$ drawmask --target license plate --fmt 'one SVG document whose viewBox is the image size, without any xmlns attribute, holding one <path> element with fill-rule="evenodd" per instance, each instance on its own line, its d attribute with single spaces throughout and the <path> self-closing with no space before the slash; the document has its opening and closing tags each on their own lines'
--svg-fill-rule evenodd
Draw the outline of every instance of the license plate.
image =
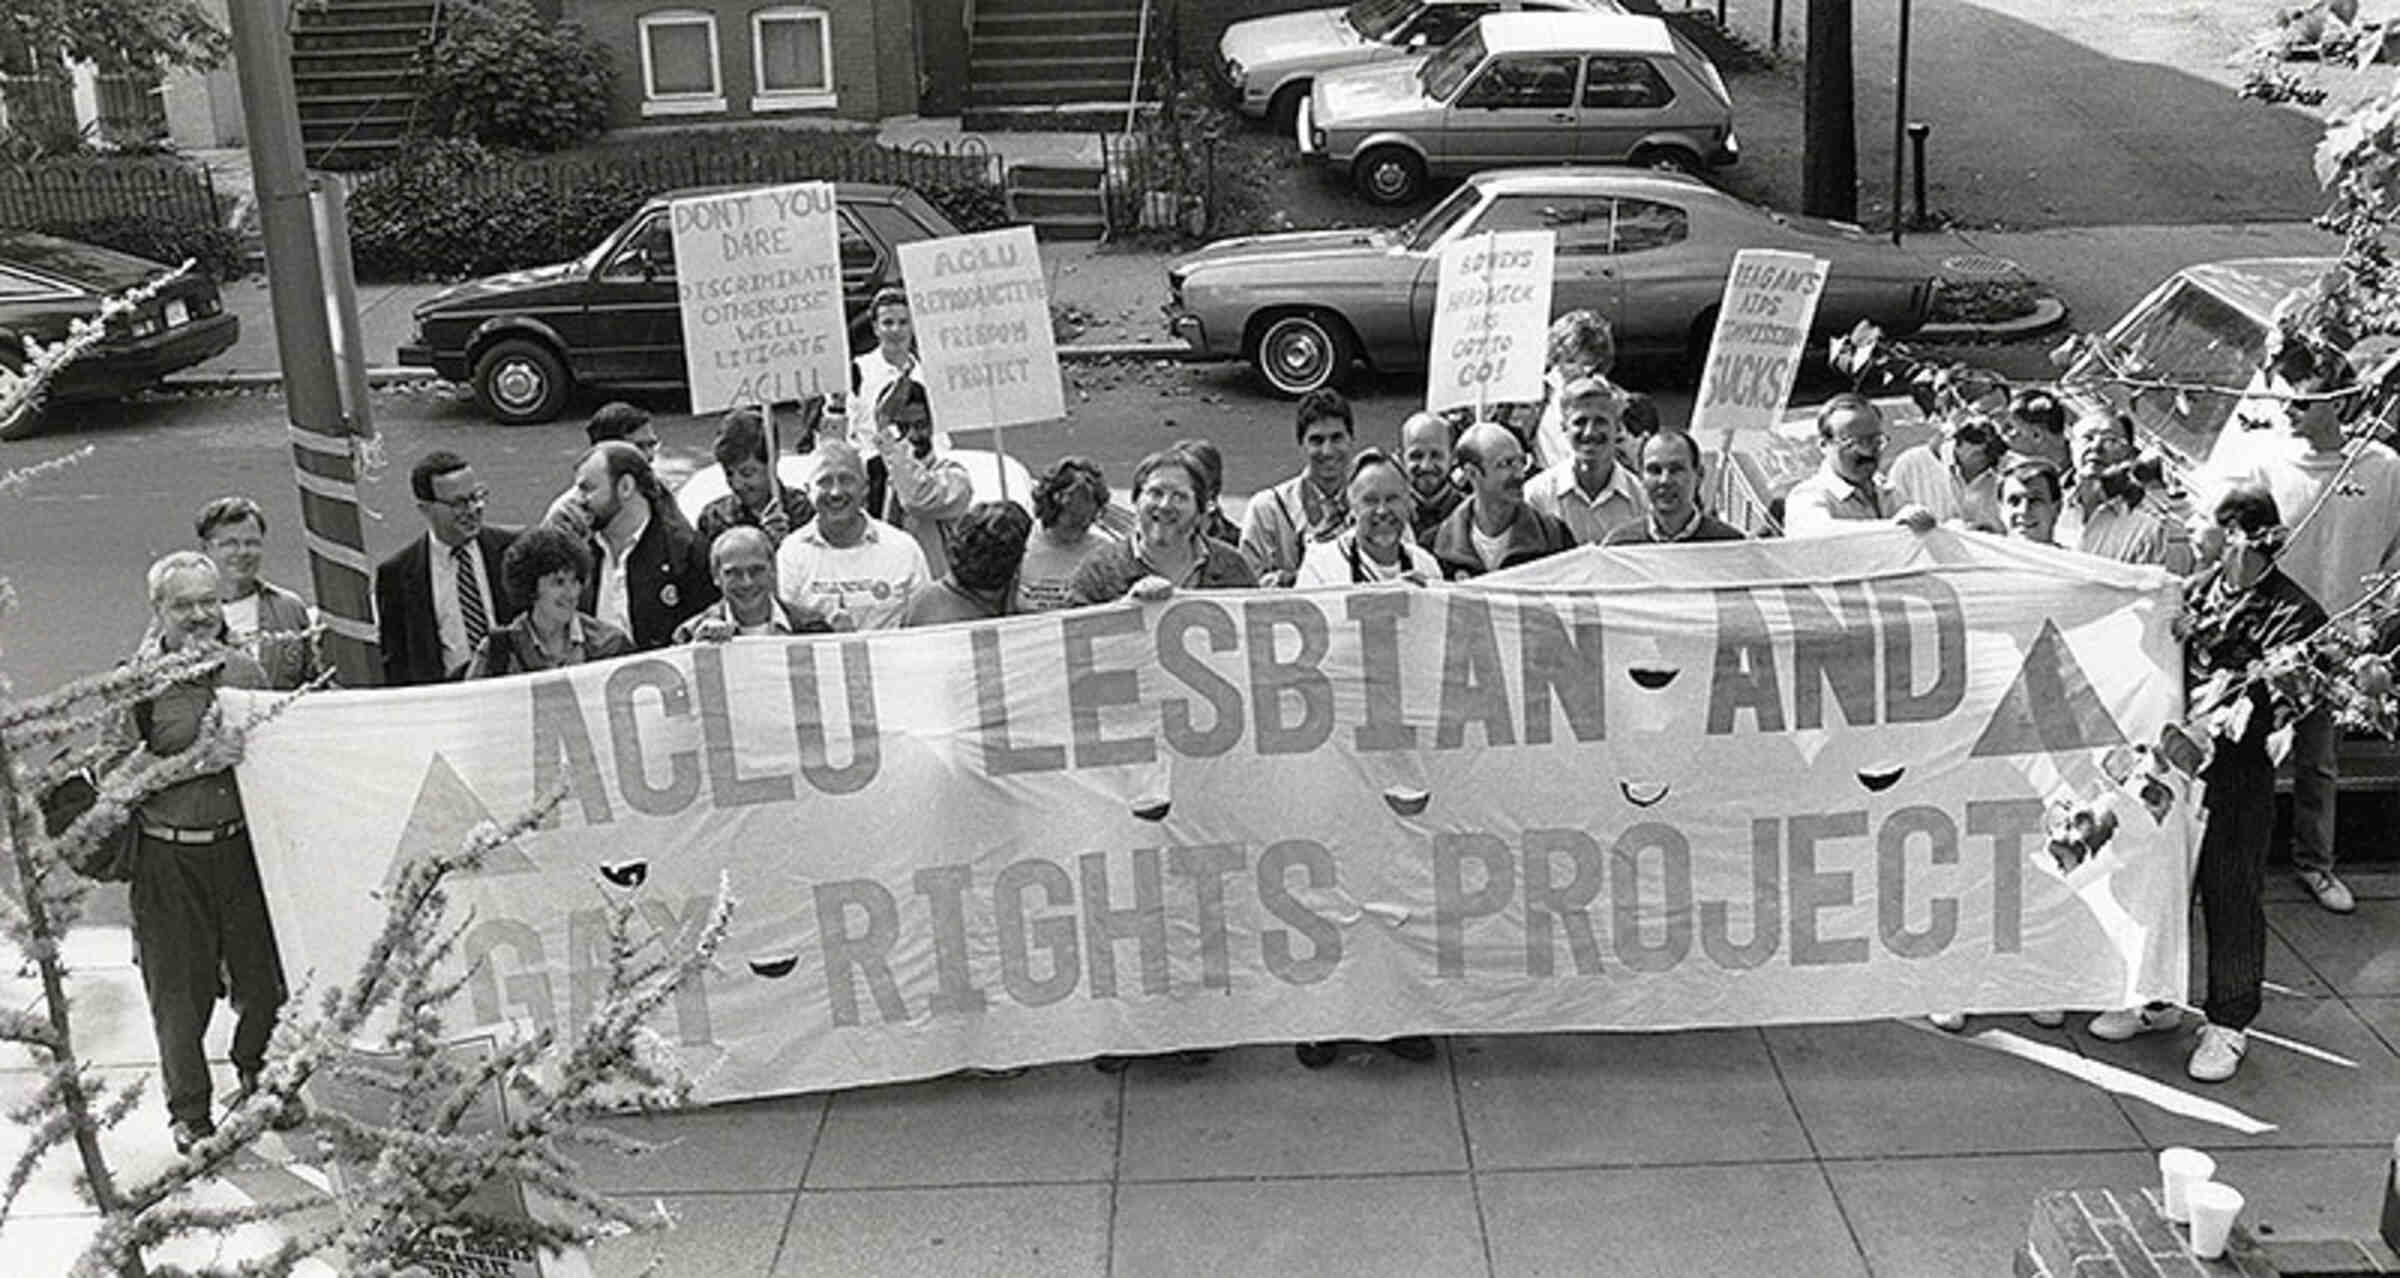
<svg viewBox="0 0 2400 1278">
<path fill-rule="evenodd" d="M 175 299 L 165 303 L 165 322 L 168 327 L 180 326 L 188 321 L 190 317 L 187 301 L 180 299 Z"/>
</svg>

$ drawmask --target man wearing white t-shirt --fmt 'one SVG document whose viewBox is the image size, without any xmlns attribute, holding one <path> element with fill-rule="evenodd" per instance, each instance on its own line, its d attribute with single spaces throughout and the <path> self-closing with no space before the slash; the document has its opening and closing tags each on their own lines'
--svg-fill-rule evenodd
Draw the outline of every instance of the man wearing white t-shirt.
<svg viewBox="0 0 2400 1278">
<path fill-rule="evenodd" d="M 786 538 L 775 554 L 780 599 L 794 612 L 823 615 L 836 630 L 898 629 L 912 594 L 931 580 L 925 555 L 915 538 L 868 514 L 863 506 L 867 486 L 866 469 L 856 449 L 839 440 L 819 445 L 820 464 L 811 484 L 817 518 Z"/>
<path fill-rule="evenodd" d="M 2239 473 L 2203 474 L 2195 480 L 2203 495 L 2199 508 L 2212 510 L 2219 495 L 2247 479 L 2267 487 L 2292 534 L 2275 564 L 2331 617 L 2339 615 L 2365 598 L 2367 577 L 2400 568 L 2400 454 L 2372 440 L 2348 441 L 2343 429 L 2355 376 L 2344 356 L 2293 342 L 2281 351 L 2265 374 L 2266 387 L 2306 450 L 2298 453 L 2266 452 Z M 2296 724 L 2290 750 L 2294 783 L 2293 864 L 2297 875 L 2322 907 L 2340 914 L 2356 909 L 2353 894 L 2333 873 L 2339 733 L 2330 711 L 2321 707 Z"/>
</svg>

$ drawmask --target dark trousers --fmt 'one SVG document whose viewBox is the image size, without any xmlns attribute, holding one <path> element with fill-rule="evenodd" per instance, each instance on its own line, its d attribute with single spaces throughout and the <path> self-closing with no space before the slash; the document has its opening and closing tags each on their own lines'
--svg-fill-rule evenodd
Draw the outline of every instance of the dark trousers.
<svg viewBox="0 0 2400 1278">
<path fill-rule="evenodd" d="M 2235 1030 L 2245 1029 L 2260 1011 L 2266 936 L 2263 902 L 2265 862 L 2274 822 L 2274 770 L 2261 749 L 2246 752 L 2219 742 L 2220 756 L 2208 771 L 2204 807 L 2206 823 L 2199 854 L 2197 887 L 2206 926 L 2206 1015 L 2209 1023 Z"/>
<path fill-rule="evenodd" d="M 170 1118 L 196 1123 L 211 1120 L 212 1087 L 203 1042 L 217 999 L 228 992 L 238 1018 L 230 1055 L 238 1070 L 253 1074 L 263 1066 L 266 1048 L 286 992 L 258 873 L 246 831 L 208 845 L 177 844 L 141 837 L 130 891 L 135 945 L 158 1048 Z"/>
</svg>

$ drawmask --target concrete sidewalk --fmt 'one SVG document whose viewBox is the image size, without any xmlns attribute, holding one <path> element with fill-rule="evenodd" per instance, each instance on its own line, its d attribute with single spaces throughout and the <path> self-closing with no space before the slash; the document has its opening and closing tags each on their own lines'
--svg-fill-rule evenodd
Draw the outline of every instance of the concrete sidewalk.
<svg viewBox="0 0 2400 1278">
<path fill-rule="evenodd" d="M 2111 1045 L 2014 1017 L 1978 1018 L 1957 1038 L 1912 1021 L 1675 1033 L 1452 1038 L 1430 1066 L 1366 1052 L 1310 1073 L 1282 1046 L 1238 1047 L 1201 1066 L 1147 1061 L 1116 1077 L 1073 1062 L 1002 1081 L 951 1080 L 750 1102 L 620 1125 L 665 1147 L 636 1162 L 595 1153 L 587 1166 L 600 1187 L 638 1203 L 665 1201 L 682 1223 L 672 1233 L 604 1248 L 601 1273 L 636 1273 L 655 1249 L 665 1275 L 1356 1275 L 1706 1274 L 1716 1278 L 1929 1277 L 2006 1274 L 2039 1191 L 2076 1184 L 2148 1184 L 2157 1148 L 2184 1143 L 2208 1150 L 2252 1205 L 2244 1223 L 2270 1239 L 2372 1236 L 2387 1152 L 2400 1112 L 2400 871 L 2353 874 L 2361 908 L 2347 919 L 2322 912 L 2279 870 L 2270 875 L 2269 991 L 2259 1027 L 2352 1059 L 2350 1070 L 2256 1040 L 2237 1080 L 2210 1088 L 2182 1078 L 2188 1033 Z M 115 1079 L 150 1067 L 149 1031 L 124 929 L 91 928 L 73 949 L 83 1040 Z M 2178 1117 L 1978 1043 L 1999 1030 L 2123 1068 L 2277 1125 L 2257 1137 Z M 69 1156 L 44 1163 L 0 1237 L 10 1273 L 60 1273 L 92 1225 L 73 1191 Z M 322 1194 L 323 1176 L 269 1136 L 256 1160 L 211 1190 L 225 1201 Z M 170 1158 L 156 1086 L 108 1144 L 137 1173 Z M 0 1099 L 15 1105 L 39 1083 L 21 1051 L 0 1054 Z M 219 1261 L 263 1252 L 275 1233 L 258 1227 L 227 1243 Z M 30 981 L 0 980 L 10 1006 L 30 1003 Z M 0 1134 L 0 1158 L 14 1158 L 15 1131 Z"/>
</svg>

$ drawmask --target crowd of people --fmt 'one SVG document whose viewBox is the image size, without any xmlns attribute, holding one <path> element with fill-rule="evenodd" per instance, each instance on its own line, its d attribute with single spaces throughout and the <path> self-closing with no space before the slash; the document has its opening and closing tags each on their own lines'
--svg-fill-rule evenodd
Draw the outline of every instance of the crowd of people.
<svg viewBox="0 0 2400 1278">
<path fill-rule="evenodd" d="M 1704 449 L 1614 382 L 1607 325 L 1580 311 L 1553 325 L 1544 401 L 1475 415 L 1415 413 L 1398 423 L 1391 451 L 1365 442 L 1351 404 L 1329 389 L 1301 398 L 1293 418 L 1298 472 L 1248 500 L 1238 526 L 1223 512 L 1223 457 L 1206 440 L 1187 440 L 1144 457 L 1130 476 L 1130 511 L 1093 460 L 1066 456 L 1041 472 L 1026 503 L 978 498 L 912 373 L 906 298 L 891 291 L 873 302 L 881 348 L 860 357 L 852 395 L 803 405 L 789 439 L 759 409 L 735 409 L 719 418 L 711 451 L 727 491 L 688 520 L 654 469 L 660 439 L 644 411 L 618 402 L 595 412 L 569 485 L 530 529 L 486 524 L 490 495 L 467 458 L 441 449 L 416 458 L 407 480 L 425 531 L 376 567 L 374 586 L 384 684 L 399 687 L 546 670 L 690 642 L 935 625 L 1211 589 L 1465 580 L 1580 547 L 1742 540 L 1747 534 L 1702 506 Z M 2133 421 L 2101 401 L 2033 387 L 1948 412 L 1931 442 L 1885 461 L 1886 417 L 1870 398 L 1837 394 L 1815 414 L 1820 464 L 1781 501 L 1782 533 L 1814 537 L 1865 520 L 1972 529 L 2188 574 L 2194 614 L 2214 619 L 2189 645 L 2192 676 L 2234 669 L 2358 602 L 2371 575 L 2400 565 L 2400 455 L 2344 437 L 2348 365 L 2295 347 L 2268 369 L 2265 382 L 2304 447 L 2235 474 L 2189 476 L 2197 520 L 2138 454 Z M 230 772 L 186 780 L 142 805 L 133 912 L 179 1147 L 212 1130 L 201 1034 L 223 970 L 240 1018 L 232 1059 L 250 1089 L 283 988 Z M 150 571 L 153 652 L 216 643 L 236 648 L 214 682 L 291 689 L 319 677 L 305 604 L 258 576 L 268 521 L 254 501 L 230 496 L 199 512 L 197 549 L 162 558 Z M 2188 1070 L 2199 1080 L 2232 1076 L 2257 1009 L 2264 949 L 2263 881 L 2273 777 L 2263 705 L 2239 739 L 2220 742 L 2209 768 L 2199 886 L 2209 923 L 2206 1021 Z M 2301 720 L 2291 747 L 2298 791 L 2294 857 L 2299 876 L 2326 910 L 2355 908 L 2334 870 L 2335 727 L 2323 709 Z M 205 699 L 168 694 L 122 727 L 162 754 L 189 744 Z M 2111 1040 L 2174 1027 L 2178 1013 L 2157 1006 L 2101 1013 L 2090 1031 Z M 785 485 L 784 452 L 806 453 L 805 486 Z M 1411 1060 L 1432 1058 L 1426 1039 L 1382 1045 Z M 1334 1060 L 1336 1044 L 1299 1046 L 1312 1069 Z"/>
</svg>

